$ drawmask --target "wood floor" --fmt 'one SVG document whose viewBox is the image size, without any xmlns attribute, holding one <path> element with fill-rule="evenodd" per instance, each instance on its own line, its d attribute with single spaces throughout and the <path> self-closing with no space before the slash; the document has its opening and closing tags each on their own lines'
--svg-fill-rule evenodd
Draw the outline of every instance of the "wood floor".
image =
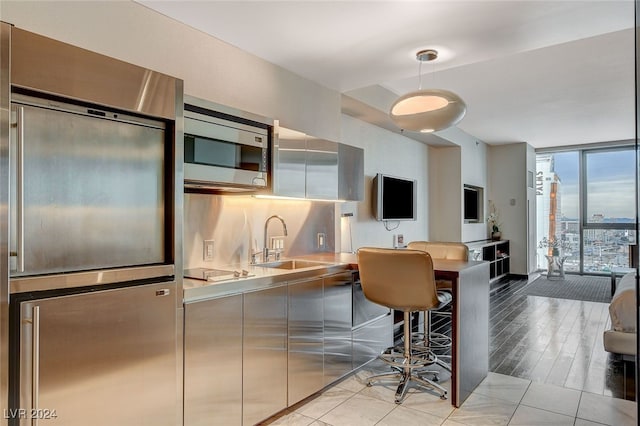
<svg viewBox="0 0 640 426">
<path fill-rule="evenodd" d="M 502 282 L 490 297 L 490 371 L 507 375 L 618 398 L 635 400 L 634 363 L 625 362 L 603 350 L 602 334 L 608 322 L 608 304 L 515 294 L 517 290 L 527 284 L 527 280 L 509 280 Z"/>
</svg>

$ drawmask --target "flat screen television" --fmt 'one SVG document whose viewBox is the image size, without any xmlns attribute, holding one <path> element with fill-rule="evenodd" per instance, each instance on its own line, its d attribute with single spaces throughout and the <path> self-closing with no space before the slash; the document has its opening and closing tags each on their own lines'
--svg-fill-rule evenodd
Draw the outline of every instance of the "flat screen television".
<svg viewBox="0 0 640 426">
<path fill-rule="evenodd" d="M 483 221 L 482 215 L 483 211 L 482 207 L 483 205 L 483 190 L 482 188 L 470 185 L 464 185 L 464 223 L 478 223 Z"/>
<path fill-rule="evenodd" d="M 378 173 L 373 180 L 373 209 L 375 218 L 380 221 L 416 220 L 417 216 L 417 181 L 415 180 L 382 174 Z"/>
</svg>

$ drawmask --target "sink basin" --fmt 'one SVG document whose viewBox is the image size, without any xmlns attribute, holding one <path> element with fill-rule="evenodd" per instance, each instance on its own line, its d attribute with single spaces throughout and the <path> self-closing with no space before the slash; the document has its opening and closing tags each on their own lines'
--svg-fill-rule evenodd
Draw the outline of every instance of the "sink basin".
<svg viewBox="0 0 640 426">
<path fill-rule="evenodd" d="M 290 260 L 286 260 L 270 262 L 259 264 L 255 266 L 257 266 L 269 268 L 284 269 L 292 270 L 297 269 L 325 266 L 330 265 L 330 263 L 314 261 L 292 259 Z"/>
</svg>

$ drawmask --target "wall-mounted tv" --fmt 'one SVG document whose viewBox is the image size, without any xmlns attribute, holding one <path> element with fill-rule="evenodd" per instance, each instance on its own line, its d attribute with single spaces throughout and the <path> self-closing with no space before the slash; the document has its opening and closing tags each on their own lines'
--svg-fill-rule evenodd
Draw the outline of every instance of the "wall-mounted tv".
<svg viewBox="0 0 640 426">
<path fill-rule="evenodd" d="M 373 180 L 373 210 L 375 218 L 380 221 L 416 220 L 417 216 L 417 181 L 415 180 L 382 174 L 378 173 Z"/>
<path fill-rule="evenodd" d="M 470 185 L 464 185 L 464 223 L 478 223 L 483 221 L 483 207 L 484 203 L 483 188 Z"/>
</svg>

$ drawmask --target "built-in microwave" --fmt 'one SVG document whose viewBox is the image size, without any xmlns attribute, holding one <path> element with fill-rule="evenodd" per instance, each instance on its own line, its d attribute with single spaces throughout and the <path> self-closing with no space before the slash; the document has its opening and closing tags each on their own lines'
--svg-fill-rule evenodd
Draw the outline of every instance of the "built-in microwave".
<svg viewBox="0 0 640 426">
<path fill-rule="evenodd" d="M 230 191 L 245 191 L 265 188 L 268 182 L 269 141 L 272 127 L 266 124 L 206 109 L 195 105 L 185 104 L 184 113 L 184 179 L 186 188 L 206 188 Z"/>
</svg>

